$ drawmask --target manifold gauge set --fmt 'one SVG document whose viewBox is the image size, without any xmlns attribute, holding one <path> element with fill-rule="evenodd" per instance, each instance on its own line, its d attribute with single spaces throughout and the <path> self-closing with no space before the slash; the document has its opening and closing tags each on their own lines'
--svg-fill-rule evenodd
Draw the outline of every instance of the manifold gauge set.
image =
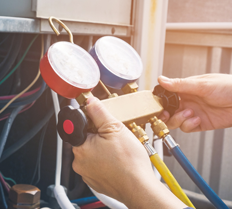
<svg viewBox="0 0 232 209">
<path fill-rule="evenodd" d="M 189 176 L 199 188 L 202 192 L 212 203 L 217 208 L 228 208 L 225 204 L 201 177 L 182 152 L 178 145 L 171 136 L 167 127 L 161 120 L 157 119 L 164 109 L 172 116 L 179 107 L 179 98 L 177 94 L 172 92 L 167 91 L 158 85 L 152 90 L 148 90 L 138 91 L 137 79 L 141 76 L 143 68 L 141 59 L 136 51 L 126 42 L 118 38 L 111 36 L 101 37 L 88 52 L 73 43 L 73 39 L 72 34 L 65 24 L 56 18 L 50 16 L 49 21 L 50 25 L 56 34 L 59 35 L 59 33 L 51 21 L 54 20 L 60 24 L 69 34 L 70 42 L 63 41 L 55 43 L 49 47 L 46 53 L 41 60 L 40 65 L 41 74 L 44 80 L 50 88 L 58 94 L 69 99 L 76 99 L 81 108 L 76 109 L 69 105 L 61 109 L 58 115 L 58 120 L 57 129 L 62 140 L 69 143 L 73 146 L 81 146 L 85 141 L 87 136 L 87 132 L 98 132 L 89 118 L 86 115 L 84 109 L 87 99 L 92 95 L 91 91 L 99 83 L 101 87 L 109 97 L 101 101 L 108 111 L 117 119 L 125 124 L 139 140 L 148 152 L 151 161 L 163 178 L 172 192 L 182 201 L 190 207 L 194 208 L 194 206 L 188 198 L 165 164 L 159 157 L 157 153 L 148 141 L 148 137 L 144 129 L 146 124 L 150 123 L 153 131 L 164 143 Z M 106 86 L 112 89 L 121 89 L 124 94 L 119 96 L 115 93 L 111 93 Z"/>
</svg>

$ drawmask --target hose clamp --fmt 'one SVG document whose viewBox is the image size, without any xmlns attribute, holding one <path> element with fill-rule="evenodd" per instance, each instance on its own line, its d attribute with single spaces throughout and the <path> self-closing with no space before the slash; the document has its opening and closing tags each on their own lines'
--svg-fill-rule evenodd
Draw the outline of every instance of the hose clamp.
<svg viewBox="0 0 232 209">
<path fill-rule="evenodd" d="M 179 145 L 175 142 L 175 141 L 169 133 L 168 135 L 166 135 L 163 139 L 163 141 L 169 150 L 173 149 L 175 147 Z"/>
<path fill-rule="evenodd" d="M 143 142 L 143 145 L 145 148 L 149 156 L 149 157 L 157 153 L 156 151 L 147 140 L 144 144 Z"/>
</svg>

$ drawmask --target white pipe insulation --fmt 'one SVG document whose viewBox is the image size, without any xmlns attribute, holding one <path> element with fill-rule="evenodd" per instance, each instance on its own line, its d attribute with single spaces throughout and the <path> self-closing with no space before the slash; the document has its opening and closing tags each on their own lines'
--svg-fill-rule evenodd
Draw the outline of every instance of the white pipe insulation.
<svg viewBox="0 0 232 209">
<path fill-rule="evenodd" d="M 74 207 L 68 198 L 65 192 L 63 187 L 60 184 L 61 175 L 62 159 L 62 148 L 63 142 L 58 133 L 57 131 L 57 146 L 56 161 L 55 180 L 54 194 L 56 198 L 58 203 L 62 209 L 75 209 Z M 59 99 L 58 101 L 58 96 L 52 89 L 51 91 L 54 107 L 55 113 L 56 123 L 58 123 L 58 114 L 60 110 Z"/>
<path fill-rule="evenodd" d="M 96 197 L 103 203 L 107 206 L 112 209 L 128 209 L 124 204 L 110 197 L 103 194 L 97 192 L 90 187 L 89 187 Z"/>
<path fill-rule="evenodd" d="M 62 140 L 59 135 L 57 131 L 57 145 L 56 162 L 55 179 L 55 184 L 56 186 L 60 185 L 61 174 L 62 158 Z M 55 113 L 56 123 L 58 123 L 58 114 L 60 110 L 59 102 L 58 99 L 58 95 L 52 90 L 51 89 L 51 93 L 53 101 L 53 102 Z"/>
</svg>

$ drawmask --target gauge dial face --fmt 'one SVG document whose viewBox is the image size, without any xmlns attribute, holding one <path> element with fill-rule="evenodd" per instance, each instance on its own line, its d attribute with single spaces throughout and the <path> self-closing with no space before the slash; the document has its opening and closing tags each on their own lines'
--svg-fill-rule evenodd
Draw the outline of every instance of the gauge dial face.
<svg viewBox="0 0 232 209">
<path fill-rule="evenodd" d="M 100 38 L 96 43 L 95 47 L 96 53 L 99 59 L 104 66 L 111 72 L 119 77 L 129 80 L 135 80 L 139 78 L 141 76 L 143 68 L 142 62 L 140 57 L 137 52 L 133 49 L 134 48 L 124 41 L 118 38 L 109 36 L 105 36 L 107 37 Z"/>
<path fill-rule="evenodd" d="M 74 44 L 67 42 L 57 42 L 50 47 L 48 51 L 48 58 L 49 62 L 56 74 L 66 82 L 71 85 L 83 89 L 87 89 L 92 88 L 96 86 L 100 79 L 100 74 L 99 69 L 96 63 L 90 55 L 85 50 L 78 46 Z"/>
</svg>

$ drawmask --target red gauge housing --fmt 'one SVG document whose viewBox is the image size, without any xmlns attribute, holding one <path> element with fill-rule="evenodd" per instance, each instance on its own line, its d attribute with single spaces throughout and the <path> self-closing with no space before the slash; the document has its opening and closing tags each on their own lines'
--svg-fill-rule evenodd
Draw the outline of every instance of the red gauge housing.
<svg viewBox="0 0 232 209">
<path fill-rule="evenodd" d="M 98 67 L 96 63 L 89 53 L 80 47 L 74 44 L 67 42 L 57 42 L 51 46 L 43 57 L 40 62 L 40 71 L 42 76 L 44 80 L 50 88 L 60 95 L 70 99 L 78 97 L 81 93 L 91 91 L 98 83 L 100 79 L 100 72 Z"/>
</svg>

